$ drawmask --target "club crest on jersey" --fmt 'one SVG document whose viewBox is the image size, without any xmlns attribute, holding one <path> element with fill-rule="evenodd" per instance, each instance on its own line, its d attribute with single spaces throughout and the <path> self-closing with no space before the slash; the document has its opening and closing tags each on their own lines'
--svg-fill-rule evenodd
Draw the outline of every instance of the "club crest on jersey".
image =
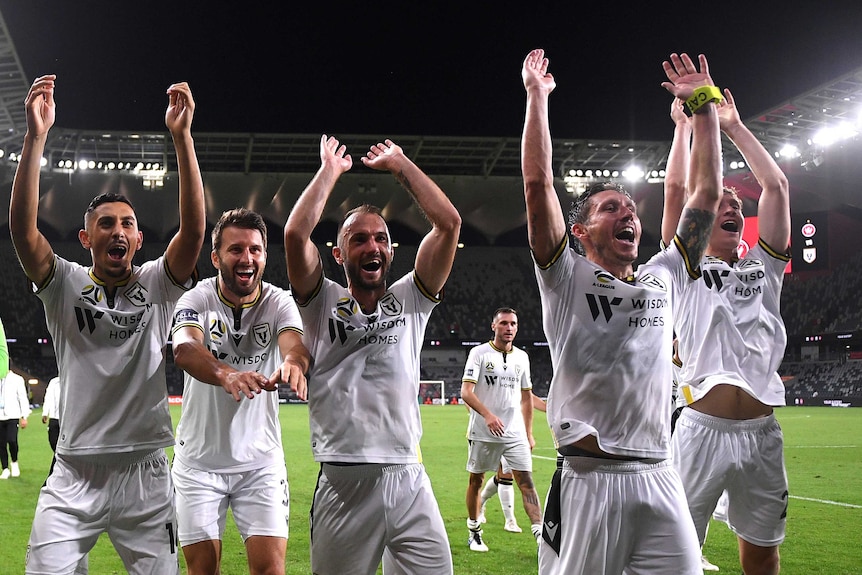
<svg viewBox="0 0 862 575">
<path fill-rule="evenodd" d="M 396 298 L 394 294 L 390 292 L 384 295 L 379 302 L 380 307 L 384 314 L 388 316 L 396 316 L 402 314 L 403 307 L 400 301 Z"/>
<path fill-rule="evenodd" d="M 487 361 L 485 365 L 485 371 L 493 371 L 495 368 L 494 363 L 490 361 Z"/>
<path fill-rule="evenodd" d="M 637 279 L 641 283 L 663 291 L 667 291 L 667 287 L 661 279 L 651 273 L 647 273 Z"/>
<path fill-rule="evenodd" d="M 93 305 L 97 305 L 103 298 L 102 291 L 100 287 L 93 284 L 89 284 L 84 287 L 81 293 L 82 299 Z"/>
<path fill-rule="evenodd" d="M 148 292 L 138 281 L 125 291 L 124 296 L 129 302 L 138 307 L 144 307 L 149 305 L 148 298 Z"/>
<path fill-rule="evenodd" d="M 272 339 L 272 333 L 270 323 L 257 324 L 252 328 L 253 338 L 255 342 L 261 347 L 267 347 Z"/>
<path fill-rule="evenodd" d="M 757 267 L 763 267 L 763 263 L 762 260 L 756 259 L 751 259 L 747 260 L 740 260 L 736 267 L 739 270 L 746 270 Z"/>
</svg>

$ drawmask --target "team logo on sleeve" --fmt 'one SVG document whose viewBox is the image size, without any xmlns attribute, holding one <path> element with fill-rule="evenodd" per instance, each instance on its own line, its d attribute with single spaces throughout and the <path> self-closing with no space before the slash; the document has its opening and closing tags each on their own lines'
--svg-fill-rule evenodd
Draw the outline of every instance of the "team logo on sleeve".
<svg viewBox="0 0 862 575">
<path fill-rule="evenodd" d="M 272 337 L 272 331 L 269 322 L 257 325 L 252 328 L 253 340 L 261 347 L 266 347 L 270 344 Z"/>
</svg>

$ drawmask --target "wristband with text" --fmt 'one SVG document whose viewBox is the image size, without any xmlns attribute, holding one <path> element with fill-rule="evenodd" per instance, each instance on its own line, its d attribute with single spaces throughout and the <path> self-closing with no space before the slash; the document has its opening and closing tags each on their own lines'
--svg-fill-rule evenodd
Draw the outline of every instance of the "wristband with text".
<svg viewBox="0 0 862 575">
<path fill-rule="evenodd" d="M 707 103 L 711 102 L 718 103 L 722 101 L 722 94 L 719 88 L 715 86 L 702 86 L 695 89 L 693 95 L 686 100 L 686 106 L 691 113 L 694 113 Z"/>
</svg>

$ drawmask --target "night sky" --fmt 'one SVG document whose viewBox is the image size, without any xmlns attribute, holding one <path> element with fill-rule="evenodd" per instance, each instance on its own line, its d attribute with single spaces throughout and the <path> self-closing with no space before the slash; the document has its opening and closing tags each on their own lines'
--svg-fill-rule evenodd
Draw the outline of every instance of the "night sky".
<svg viewBox="0 0 862 575">
<path fill-rule="evenodd" d="M 526 53 L 537 46 L 546 49 L 558 87 L 552 99 L 551 124 L 554 137 L 657 140 L 669 139 L 672 131 L 661 63 L 673 50 L 707 54 L 716 84 L 732 89 L 745 119 L 862 65 L 862 5 L 854 2 L 801 3 L 755 2 L 667 2 L 659 10 L 644 3 L 528 2 L 284 2 L 280 3 L 162 2 L 0 0 L 0 9 L 28 79 L 56 72 L 57 126 L 99 130 L 163 130 L 164 91 L 172 81 L 189 81 L 197 103 L 194 131 L 520 137 L 525 99 L 519 69 Z"/>
</svg>

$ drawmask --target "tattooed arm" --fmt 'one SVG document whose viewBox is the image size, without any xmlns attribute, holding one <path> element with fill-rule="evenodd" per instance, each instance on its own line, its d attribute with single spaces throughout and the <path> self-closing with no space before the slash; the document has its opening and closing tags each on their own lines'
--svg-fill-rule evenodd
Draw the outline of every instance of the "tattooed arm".
<svg viewBox="0 0 862 575">
<path fill-rule="evenodd" d="M 400 147 L 390 140 L 371 146 L 368 153 L 362 159 L 363 164 L 373 169 L 389 171 L 410 194 L 431 224 L 432 228 L 423 239 L 418 249 L 415 262 L 415 273 L 421 284 L 430 294 L 435 295 L 441 291 L 451 271 L 459 238 L 462 218 L 445 194 L 434 181 L 430 178 L 408 158 Z"/>
<path fill-rule="evenodd" d="M 691 269 L 697 266 L 703 255 L 708 243 L 722 191 L 721 175 L 721 148 L 718 115 L 715 103 L 706 103 L 691 116 L 692 142 L 688 185 L 690 194 L 683 209 L 677 229 L 676 239 L 688 260 Z M 669 81 L 662 85 L 676 97 L 685 100 L 689 98 L 697 87 L 713 85 L 705 56 L 699 55 L 700 72 L 687 54 L 672 54 L 670 60 L 662 63 Z"/>
</svg>

